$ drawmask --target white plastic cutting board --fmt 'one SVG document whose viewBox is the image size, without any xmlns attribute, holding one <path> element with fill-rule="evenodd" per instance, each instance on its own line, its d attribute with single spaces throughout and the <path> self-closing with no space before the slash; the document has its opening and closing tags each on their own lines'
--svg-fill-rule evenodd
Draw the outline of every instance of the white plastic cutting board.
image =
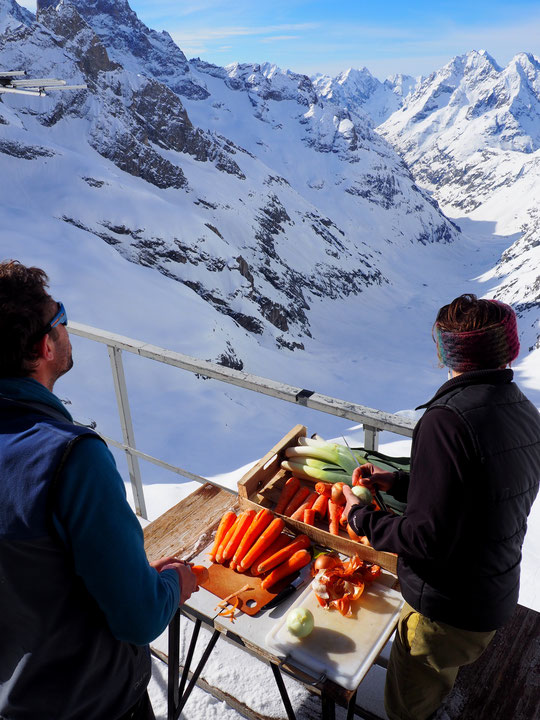
<svg viewBox="0 0 540 720">
<path fill-rule="evenodd" d="M 318 603 L 310 585 L 291 608 L 298 607 L 308 608 L 314 615 L 315 626 L 311 634 L 303 639 L 296 638 L 289 633 L 286 626 L 286 615 L 278 621 L 266 637 L 266 644 L 293 664 L 305 669 L 315 678 L 324 673 L 326 677 L 348 690 L 355 690 L 394 631 L 404 600 L 397 591 L 373 582 L 364 592 L 360 599 L 353 604 L 353 617 L 344 617 L 336 610 L 325 610 Z"/>
</svg>

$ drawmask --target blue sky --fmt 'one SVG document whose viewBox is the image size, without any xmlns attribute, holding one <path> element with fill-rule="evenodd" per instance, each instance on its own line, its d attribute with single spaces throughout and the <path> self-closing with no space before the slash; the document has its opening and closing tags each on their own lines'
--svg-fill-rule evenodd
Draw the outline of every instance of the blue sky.
<svg viewBox="0 0 540 720">
<path fill-rule="evenodd" d="M 468 0 L 425 0 L 383 0 L 274 0 L 262 3 L 257 0 L 130 0 L 130 5 L 147 25 L 157 30 L 166 29 L 189 58 L 196 56 L 219 65 L 235 62 L 273 62 L 282 68 L 310 74 L 318 72 L 335 74 L 350 67 L 367 67 L 379 79 L 398 72 L 414 75 L 426 75 L 440 67 L 454 56 L 475 49 L 486 49 L 500 65 L 505 65 L 518 52 L 531 52 L 540 57 L 540 2 L 536 0 Z M 36 0 L 25 0 L 21 3 L 33 10 Z"/>
</svg>

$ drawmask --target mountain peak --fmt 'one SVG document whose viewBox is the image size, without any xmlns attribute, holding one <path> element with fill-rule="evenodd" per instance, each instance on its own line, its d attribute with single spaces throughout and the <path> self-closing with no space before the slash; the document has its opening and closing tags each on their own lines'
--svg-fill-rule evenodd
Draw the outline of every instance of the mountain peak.
<svg viewBox="0 0 540 720">
<path fill-rule="evenodd" d="M 209 94 L 206 89 L 194 82 L 186 57 L 167 32 L 158 32 L 146 26 L 131 8 L 127 0 L 69 0 L 69 5 L 73 6 L 96 34 L 107 49 L 110 59 L 120 64 L 130 72 L 157 79 L 179 95 L 199 99 L 206 98 Z M 38 11 L 59 9 L 63 4 L 63 0 L 38 0 Z"/>
<path fill-rule="evenodd" d="M 534 54 L 526 52 L 520 52 L 512 59 L 511 64 L 520 65 L 524 68 L 528 69 L 530 68 L 535 70 L 538 72 L 540 69 L 540 58 L 536 57 Z"/>
<path fill-rule="evenodd" d="M 31 25 L 34 20 L 34 15 L 25 8 L 21 6 L 14 0 L 0 0 L 0 33 L 9 32 L 16 29 L 22 25 Z"/>
<path fill-rule="evenodd" d="M 473 50 L 466 54 L 466 67 L 479 67 L 484 68 L 488 66 L 500 73 L 501 68 L 490 54 L 485 50 L 482 49 L 478 51 Z"/>
<path fill-rule="evenodd" d="M 70 4 L 74 5 L 81 13 L 87 16 L 104 14 L 109 15 L 118 22 L 136 22 L 138 19 L 135 13 L 131 8 L 126 0 L 69 0 Z M 59 6 L 63 4 L 64 0 L 37 0 L 37 11 Z"/>
</svg>

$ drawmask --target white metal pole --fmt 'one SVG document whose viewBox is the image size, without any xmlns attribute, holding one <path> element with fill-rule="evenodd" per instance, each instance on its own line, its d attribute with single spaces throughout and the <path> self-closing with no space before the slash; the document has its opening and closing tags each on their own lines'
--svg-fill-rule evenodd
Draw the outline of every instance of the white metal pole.
<svg viewBox="0 0 540 720">
<path fill-rule="evenodd" d="M 364 448 L 367 450 L 378 451 L 378 429 L 375 427 L 363 424 L 364 434 Z"/>
<path fill-rule="evenodd" d="M 148 520 L 138 458 L 129 451 L 128 447 L 135 448 L 135 439 L 129 403 L 121 350 L 109 345 L 108 348 L 121 426 L 124 442 L 129 474 L 131 482 L 136 513 L 142 517 Z"/>
</svg>

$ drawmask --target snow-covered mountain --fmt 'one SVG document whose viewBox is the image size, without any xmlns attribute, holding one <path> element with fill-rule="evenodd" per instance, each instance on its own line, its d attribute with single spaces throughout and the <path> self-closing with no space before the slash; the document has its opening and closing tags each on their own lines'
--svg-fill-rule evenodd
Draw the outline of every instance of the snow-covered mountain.
<svg viewBox="0 0 540 720">
<path fill-rule="evenodd" d="M 350 68 L 334 77 L 326 75 L 316 75 L 313 79 L 314 86 L 322 99 L 326 102 L 344 107 L 353 114 L 359 113 L 359 120 L 367 118 L 371 124 L 378 125 L 383 122 L 402 106 L 420 83 L 422 79 L 400 74 L 392 76 L 381 82 L 370 73 L 366 67 L 359 69 Z"/>
<path fill-rule="evenodd" d="M 189 62 L 167 35 L 145 28 L 124 0 L 40 2 L 37 21 L 10 0 L 0 0 L 5 29 L 0 38 L 1 67 L 88 85 L 85 91 L 54 93 L 42 98 L 0 94 L 0 172 L 3 179 L 1 254 L 46 267 L 56 293 L 66 301 L 72 319 L 223 364 L 389 411 L 411 408 L 430 395 L 440 381 L 430 330 L 436 308 L 464 290 L 487 293 L 500 281 L 495 277 L 473 280 L 493 268 L 509 241 L 459 229 L 442 214 L 429 189 L 423 191 L 395 150 L 366 119 L 370 104 L 346 107 L 322 96 L 316 80 L 266 64 L 235 64 L 222 68 L 196 59 Z M 296 422 L 314 423 L 321 434 L 340 435 L 331 418 L 305 417 L 297 406 L 274 408 L 263 399 L 198 378 L 128 365 L 138 383 L 131 390 L 138 440 L 143 450 L 203 474 L 233 469 L 259 456 Z M 95 417 L 103 431 L 116 437 L 108 364 L 85 345 L 73 372 L 61 380 L 77 414 Z M 409 80 L 396 77 L 386 88 L 408 105 L 418 92 L 408 96 Z"/>
<path fill-rule="evenodd" d="M 394 145 L 407 162 L 419 184 L 430 191 L 448 215 L 455 218 L 464 216 L 478 223 L 492 223 L 496 234 L 508 237 L 508 247 L 491 275 L 500 278 L 497 295 L 518 307 L 528 323 L 536 327 L 536 338 L 532 337 L 532 344 L 539 344 L 538 320 L 540 316 L 540 225 L 539 201 L 540 173 L 540 60 L 532 54 L 520 53 L 503 69 L 486 51 L 472 52 L 454 59 L 441 69 L 428 77 L 394 114 L 378 128 L 379 132 Z"/>
<path fill-rule="evenodd" d="M 20 28 L 21 26 L 31 24 L 33 21 L 33 15 L 25 8 L 21 6 L 14 0 L 4 0 L 6 1 L 0 4 L 0 33 L 10 32 Z"/>
<path fill-rule="evenodd" d="M 4 101 L 0 107 L 3 155 L 13 165 L 51 163 L 60 178 L 76 154 L 79 167 L 70 180 L 78 185 L 77 196 L 56 196 L 47 203 L 53 217 L 103 240 L 130 261 L 149 266 L 189 287 L 220 313 L 233 319 L 239 328 L 288 349 L 302 348 L 311 334 L 310 308 L 315 298 L 333 299 L 363 292 L 370 285 L 392 282 L 393 269 L 382 250 L 385 246 L 453 242 L 459 234 L 417 185 L 391 146 L 368 128 L 359 126 L 345 109 L 320 103 L 310 79 L 269 66 L 233 66 L 223 69 L 197 61 L 190 66 L 168 35 L 146 29 L 124 0 L 53 2 L 43 0 L 38 3 L 38 21 L 5 33 L 0 40 L 3 63 L 34 75 L 58 75 L 74 84 L 88 84 L 88 91 L 52 96 L 36 105 L 35 101 Z M 224 351 L 216 355 L 239 367 L 243 359 Z M 228 336 L 222 346 L 235 347 L 234 338 Z"/>
</svg>

